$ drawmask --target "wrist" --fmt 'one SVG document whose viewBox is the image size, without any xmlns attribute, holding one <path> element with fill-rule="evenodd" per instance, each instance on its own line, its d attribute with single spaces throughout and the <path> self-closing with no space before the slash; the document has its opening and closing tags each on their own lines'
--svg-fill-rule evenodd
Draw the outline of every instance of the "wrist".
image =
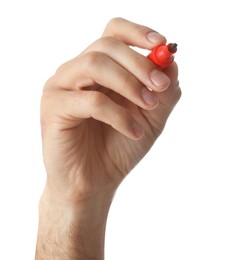
<svg viewBox="0 0 225 260">
<path fill-rule="evenodd" d="M 56 249 L 58 256 L 62 255 L 64 260 L 71 259 L 65 257 L 65 249 L 70 256 L 76 257 L 76 259 L 97 259 L 101 260 L 104 259 L 104 250 L 105 230 L 108 212 L 111 204 L 112 198 L 105 198 L 101 195 L 89 198 L 85 200 L 72 202 L 64 199 L 64 198 L 55 197 L 48 189 L 45 189 L 41 198 L 40 203 L 39 212 L 40 216 L 38 241 L 42 241 L 43 244 L 37 243 L 37 252 L 41 252 L 40 255 L 52 255 Z M 45 247 L 45 252 L 40 249 Z M 55 244 L 55 248 L 51 246 Z M 56 258 L 48 258 L 52 260 Z"/>
<path fill-rule="evenodd" d="M 62 210 L 71 217 L 71 220 L 75 220 L 81 217 L 85 220 L 89 221 L 90 218 L 92 222 L 96 219 L 101 219 L 106 218 L 114 196 L 114 192 L 109 192 L 101 193 L 90 196 L 68 196 L 64 194 L 56 193 L 51 190 L 46 186 L 40 200 L 40 211 L 42 206 L 54 209 Z"/>
</svg>

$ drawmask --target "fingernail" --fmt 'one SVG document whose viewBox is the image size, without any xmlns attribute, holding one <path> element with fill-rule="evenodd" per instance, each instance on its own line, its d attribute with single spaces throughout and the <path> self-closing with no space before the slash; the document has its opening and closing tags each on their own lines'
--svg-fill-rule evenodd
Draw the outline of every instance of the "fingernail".
<svg viewBox="0 0 225 260">
<path fill-rule="evenodd" d="M 137 137 L 135 138 L 139 138 L 143 136 L 144 135 L 144 131 L 142 127 L 136 122 L 135 122 L 132 127 L 134 135 Z"/>
<path fill-rule="evenodd" d="M 141 94 L 142 98 L 146 104 L 150 106 L 152 110 L 154 108 L 158 105 L 158 100 L 154 95 L 149 89 L 146 88 L 148 87 L 143 87 L 141 90 Z"/>
<path fill-rule="evenodd" d="M 155 70 L 152 70 L 150 74 L 150 78 L 152 82 L 155 86 L 157 91 L 162 91 L 168 88 L 169 84 L 170 84 L 170 80 L 168 76 L 164 73 L 158 70 L 154 69 Z"/>
<path fill-rule="evenodd" d="M 148 34 L 147 35 L 148 42 L 149 40 L 150 42 L 155 44 L 156 43 L 160 43 L 165 41 L 166 39 L 164 36 L 156 32 L 151 32 Z"/>
</svg>

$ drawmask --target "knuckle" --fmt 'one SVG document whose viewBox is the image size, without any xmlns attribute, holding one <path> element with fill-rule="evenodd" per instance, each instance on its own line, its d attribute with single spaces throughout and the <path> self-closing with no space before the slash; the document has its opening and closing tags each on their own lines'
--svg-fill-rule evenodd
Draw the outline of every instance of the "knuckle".
<svg viewBox="0 0 225 260">
<path fill-rule="evenodd" d="M 106 61 L 106 59 L 105 54 L 101 53 L 97 51 L 90 51 L 84 55 L 82 60 L 82 64 L 86 72 L 87 71 L 92 70 L 93 67 L 105 65 Z"/>
<path fill-rule="evenodd" d="M 61 64 L 56 70 L 55 74 L 62 73 L 60 72 L 64 71 L 68 63 L 68 62 Z"/>
<path fill-rule="evenodd" d="M 106 27 L 106 28 L 110 29 L 110 28 L 118 25 L 118 23 L 121 23 L 124 19 L 120 17 L 115 17 L 111 19 L 110 19 Z"/>
<path fill-rule="evenodd" d="M 103 107 L 106 101 L 105 95 L 100 92 L 94 91 L 93 91 L 90 96 L 90 103 L 93 108 L 94 106 L 94 110 L 97 111 L 102 108 L 102 105 Z"/>
<path fill-rule="evenodd" d="M 43 87 L 43 95 L 49 91 L 52 87 L 54 84 L 52 83 L 56 80 L 54 80 L 55 76 L 53 76 L 47 80 Z"/>
<path fill-rule="evenodd" d="M 124 43 L 120 41 L 116 38 L 112 36 L 104 36 L 102 37 L 96 41 L 97 46 L 96 47 L 100 52 L 104 52 L 105 51 L 109 52 L 113 50 L 115 50 L 120 47 L 125 45 Z"/>
</svg>

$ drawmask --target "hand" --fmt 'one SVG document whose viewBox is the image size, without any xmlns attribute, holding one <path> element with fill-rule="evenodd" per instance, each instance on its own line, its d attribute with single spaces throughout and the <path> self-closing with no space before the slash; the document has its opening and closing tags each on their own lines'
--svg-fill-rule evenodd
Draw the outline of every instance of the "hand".
<svg viewBox="0 0 225 260">
<path fill-rule="evenodd" d="M 146 49 L 151 49 L 159 44 L 167 42 L 165 38 L 151 29 L 122 19 L 118 18 L 110 21 L 105 30 L 102 37 L 92 44 L 77 57 L 60 66 L 53 77 L 48 80 L 44 88 L 41 105 L 41 120 L 43 143 L 43 152 L 47 175 L 47 183 L 41 199 L 39 211 L 40 215 L 36 254 L 35 259 L 86 259 L 104 259 L 104 247 L 105 231 L 107 216 L 114 193 L 121 182 L 129 172 L 141 159 L 148 151 L 162 131 L 169 115 L 178 100 L 181 94 L 177 78 L 178 72 L 175 62 L 163 71 L 159 71 L 152 62 L 128 46 L 135 46 Z"/>
<path fill-rule="evenodd" d="M 170 113 L 180 97 L 181 93 L 178 81 L 178 71 L 175 62 L 163 71 L 159 71 L 152 62 L 128 46 L 135 46 L 149 50 L 166 41 L 163 36 L 144 26 L 138 25 L 117 17 L 109 22 L 101 38 L 88 47 L 77 57 L 60 66 L 53 77 L 48 80 L 44 88 L 41 107 L 41 121 L 43 141 L 43 151 L 45 164 L 47 172 L 47 183 L 46 188 L 54 198 L 71 202 L 86 201 L 99 195 L 110 200 L 118 186 L 128 173 L 141 159 L 148 151 L 162 131 Z"/>
</svg>

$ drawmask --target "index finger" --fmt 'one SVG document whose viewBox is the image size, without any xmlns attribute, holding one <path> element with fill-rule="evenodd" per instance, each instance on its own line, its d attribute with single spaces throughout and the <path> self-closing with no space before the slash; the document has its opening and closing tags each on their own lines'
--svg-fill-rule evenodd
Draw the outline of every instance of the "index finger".
<svg viewBox="0 0 225 260">
<path fill-rule="evenodd" d="M 166 42 L 166 38 L 162 35 L 154 30 L 148 27 L 138 24 L 134 23 L 122 18 L 112 18 L 114 19 L 110 20 L 105 29 L 102 36 L 112 36 L 125 43 L 128 45 L 142 48 L 151 50 L 155 47 L 160 44 L 165 44 Z"/>
</svg>

